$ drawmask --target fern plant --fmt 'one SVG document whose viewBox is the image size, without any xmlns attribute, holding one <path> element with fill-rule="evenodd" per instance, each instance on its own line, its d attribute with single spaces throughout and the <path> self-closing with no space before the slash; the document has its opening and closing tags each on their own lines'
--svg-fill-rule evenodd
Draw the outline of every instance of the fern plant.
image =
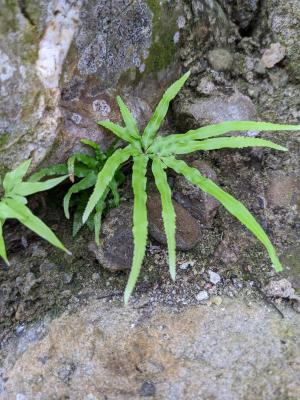
<svg viewBox="0 0 300 400">
<path fill-rule="evenodd" d="M 83 226 L 82 217 L 86 204 L 90 194 L 90 189 L 95 185 L 98 175 L 106 161 L 115 150 L 116 141 L 110 146 L 106 152 L 102 151 L 98 144 L 88 139 L 81 139 L 82 143 L 90 147 L 94 152 L 94 156 L 83 153 L 76 153 L 71 156 L 66 163 L 53 165 L 49 167 L 42 169 L 31 176 L 29 181 L 34 182 L 38 181 L 46 176 L 61 175 L 68 175 L 70 180 L 74 183 L 70 188 L 64 197 L 63 203 L 64 211 L 66 218 L 70 219 L 70 213 L 69 209 L 70 205 L 74 206 L 73 225 L 73 238 Z M 99 244 L 99 237 L 103 212 L 108 208 L 119 206 L 120 199 L 118 188 L 125 178 L 121 171 L 117 171 L 106 189 L 99 199 L 87 222 L 89 229 L 94 230 L 96 243 Z M 73 194 L 77 194 L 72 203 L 71 199 Z M 75 184 L 75 176 L 78 180 Z"/>
<path fill-rule="evenodd" d="M 286 148 L 265 139 L 240 136 L 226 137 L 221 135 L 234 131 L 261 130 L 259 131 L 300 130 L 300 126 L 284 125 L 263 122 L 241 121 L 226 122 L 212 125 L 189 131 L 183 134 L 172 134 L 164 137 L 156 136 L 163 120 L 166 115 L 170 102 L 174 98 L 188 78 L 190 73 L 188 72 L 168 88 L 157 106 L 142 135 L 139 133 L 136 122 L 132 115 L 120 97 L 116 98 L 126 127 L 121 127 L 109 121 L 101 121 L 97 123 L 111 131 L 118 137 L 128 143 L 126 147 L 116 150 L 106 161 L 97 178 L 94 190 L 87 204 L 83 217 L 83 223 L 87 220 L 106 191 L 120 166 L 130 158 L 133 158 L 132 177 L 132 184 L 134 196 L 133 215 L 133 232 L 134 250 L 132 266 L 124 295 L 125 304 L 127 303 L 137 281 L 145 254 L 147 239 L 148 226 L 147 215 L 146 174 L 148 163 L 152 162 L 152 170 L 157 188 L 160 194 L 162 207 L 162 215 L 167 241 L 169 260 L 169 268 L 172 279 L 175 280 L 176 273 L 175 236 L 175 213 L 172 201 L 172 195 L 167 180 L 166 168 L 171 168 L 177 173 L 182 175 L 190 182 L 215 198 L 234 216 L 251 231 L 254 236 L 263 244 L 268 252 L 273 265 L 276 271 L 280 271 L 282 267 L 271 242 L 261 226 L 243 204 L 222 189 L 211 180 L 205 177 L 196 169 L 189 166 L 183 161 L 175 158 L 176 156 L 200 150 L 204 151 L 225 148 L 242 148 L 251 146 L 266 147 L 287 152 Z"/>
<path fill-rule="evenodd" d="M 7 265 L 9 266 L 3 234 L 3 225 L 7 219 L 16 219 L 38 235 L 56 247 L 69 253 L 69 252 L 49 227 L 42 222 L 39 218 L 34 215 L 26 205 L 27 201 L 26 196 L 39 192 L 51 189 L 59 184 L 66 179 L 66 175 L 61 177 L 48 180 L 44 182 L 24 182 L 23 179 L 27 172 L 31 162 L 30 159 L 21 164 L 14 170 L 4 175 L 3 182 L 0 177 L 0 185 L 2 193 L 2 196 L 0 200 L 0 255 Z"/>
</svg>

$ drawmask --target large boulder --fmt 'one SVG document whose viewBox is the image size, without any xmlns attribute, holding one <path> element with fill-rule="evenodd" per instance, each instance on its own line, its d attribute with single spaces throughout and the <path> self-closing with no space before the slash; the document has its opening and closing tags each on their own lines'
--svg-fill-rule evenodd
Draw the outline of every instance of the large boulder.
<svg viewBox="0 0 300 400">
<path fill-rule="evenodd" d="M 170 2 L 115 0 L 70 1 L 61 0 L 21 2 L 14 0 L 8 2 L 1 0 L 0 29 L 0 171 L 10 168 L 29 157 L 33 157 L 33 168 L 44 160 L 59 161 L 65 159 L 81 137 L 90 137 L 106 147 L 112 138 L 94 123 L 97 119 L 110 118 L 119 122 L 120 116 L 115 103 L 115 94 L 123 94 L 142 125 L 149 116 L 149 106 L 153 107 L 162 92 L 179 74 L 180 66 L 177 59 L 181 32 L 185 25 L 184 8 L 181 0 Z M 147 103 L 140 101 L 146 95 Z"/>
</svg>

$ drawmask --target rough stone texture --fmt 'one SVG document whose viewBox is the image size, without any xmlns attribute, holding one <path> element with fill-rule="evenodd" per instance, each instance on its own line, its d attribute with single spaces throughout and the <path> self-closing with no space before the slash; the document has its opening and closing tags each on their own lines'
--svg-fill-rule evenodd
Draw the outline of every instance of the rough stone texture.
<svg viewBox="0 0 300 400">
<path fill-rule="evenodd" d="M 211 50 L 208 54 L 208 59 L 211 66 L 211 67 L 217 71 L 228 71 L 232 68 L 233 59 L 232 55 L 228 50 L 224 49 L 213 49 L 215 50 Z"/>
<path fill-rule="evenodd" d="M 102 266 L 110 271 L 127 270 L 131 268 L 133 253 L 132 219 L 132 205 L 124 203 L 117 208 L 111 210 L 106 217 L 102 225 L 102 228 L 100 240 L 100 245 L 96 246 L 94 243 L 90 245 L 90 248 L 94 253 L 97 259 Z"/>
<path fill-rule="evenodd" d="M 268 16 L 268 23 L 270 28 L 278 41 L 287 48 L 287 60 L 289 67 L 295 78 L 299 81 L 300 79 L 300 34 L 299 30 L 300 18 L 300 4 L 298 0 L 268 0 L 263 3 L 263 9 Z"/>
<path fill-rule="evenodd" d="M 300 207 L 299 209 L 300 201 L 300 180 L 296 176 L 286 175 L 276 171 L 270 179 L 270 183 L 266 194 L 266 198 L 269 206 L 274 207 L 294 207 L 298 208 L 300 213 Z"/>
<path fill-rule="evenodd" d="M 259 9 L 259 4 L 260 0 L 243 0 L 242 2 L 238 0 L 220 0 L 220 3 L 229 14 L 233 20 L 242 30 L 246 30 L 250 26 L 254 19 Z"/>
<path fill-rule="evenodd" d="M 116 108 L 115 94 L 125 93 L 129 104 L 142 124 L 148 116 L 142 113 L 148 105 L 140 102 L 139 97 L 146 97 L 151 109 L 167 85 L 178 76 L 179 67 L 176 63 L 180 36 L 185 24 L 184 10 L 181 0 L 177 1 L 171 5 L 167 2 L 160 4 L 150 1 L 113 0 L 109 2 L 105 0 L 81 1 L 53 0 L 49 2 L 38 0 L 34 2 L 6 1 L 2 0 L 0 20 L 0 78 L 1 82 L 0 105 L 0 171 L 15 166 L 19 161 L 33 157 L 33 168 L 47 158 L 47 162 L 60 161 L 66 158 L 78 143 L 79 138 L 88 137 L 95 139 L 105 147 L 111 140 L 107 133 L 95 124 L 97 118 L 109 118 L 120 121 L 120 115 Z"/>
<path fill-rule="evenodd" d="M 50 322 L 46 320 L 27 327 L 2 347 L 2 378 L 0 391 L 2 399 L 58 399 L 67 398 L 85 400 L 104 398 L 123 399 L 137 399 L 155 392 L 155 398 L 168 400 L 183 399 L 191 400 L 197 398 L 221 400 L 241 399 L 254 400 L 286 399 L 295 400 L 299 398 L 299 318 L 294 318 L 293 311 L 287 309 L 284 320 L 273 310 L 258 302 L 246 303 L 242 300 L 229 300 L 225 298 L 221 307 L 200 306 L 183 308 L 179 311 L 166 307 L 150 308 L 146 305 L 126 308 L 115 302 L 92 301 Z"/>
<path fill-rule="evenodd" d="M 183 100 L 176 100 L 174 108 L 174 112 L 179 129 L 185 131 L 190 128 L 194 128 L 224 121 L 235 120 L 257 120 L 256 108 L 250 98 L 240 93 L 237 93 L 230 96 L 218 95 L 211 96 L 206 99 L 202 98 L 198 99 L 191 99 L 186 98 Z"/>
<path fill-rule="evenodd" d="M 190 215 L 188 211 L 175 201 L 172 202 L 176 213 L 176 248 L 182 250 L 189 250 L 196 246 L 196 245 L 200 239 L 200 232 L 196 220 Z M 147 207 L 148 205 L 149 232 L 152 237 L 160 243 L 165 244 L 167 243 L 163 225 L 161 203 L 159 194 L 151 193 L 148 198 Z"/>
<path fill-rule="evenodd" d="M 174 199 L 191 213 L 194 218 L 207 225 L 210 226 L 219 206 L 219 203 L 216 199 L 205 193 L 199 188 L 193 185 L 182 176 L 177 175 L 174 182 L 173 193 Z M 197 160 L 191 163 L 191 166 L 198 169 L 205 177 L 211 179 L 217 183 L 217 176 L 215 172 L 207 162 Z"/>
<path fill-rule="evenodd" d="M 286 49 L 279 43 L 272 43 L 270 47 L 270 48 L 265 50 L 261 60 L 262 64 L 267 68 L 272 68 L 281 61 L 283 60 L 286 54 Z"/>
</svg>

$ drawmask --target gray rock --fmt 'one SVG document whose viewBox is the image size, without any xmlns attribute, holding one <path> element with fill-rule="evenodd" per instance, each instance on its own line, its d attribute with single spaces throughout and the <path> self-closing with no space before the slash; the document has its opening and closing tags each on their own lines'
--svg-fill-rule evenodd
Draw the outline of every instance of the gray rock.
<svg viewBox="0 0 300 400">
<path fill-rule="evenodd" d="M 203 399 L 230 400 L 234 399 L 265 400 L 280 398 L 297 399 L 299 391 L 298 376 L 298 362 L 300 354 L 299 339 L 300 319 L 292 310 L 284 308 L 285 318 L 281 318 L 259 298 L 249 304 L 248 297 L 229 300 L 225 295 L 221 307 L 203 307 L 187 306 L 174 309 L 158 304 L 145 316 L 145 308 L 125 306 L 118 301 L 88 300 L 48 322 L 47 326 L 41 330 L 43 323 L 38 321 L 34 324 L 26 325 L 25 329 L 18 337 L 4 340 L 0 349 L 1 363 L 1 372 L 5 378 L 1 383 L 1 397 L 14 400 L 19 392 L 29 399 L 41 400 L 66 398 L 92 400 L 103 398 L 118 400 L 130 399 L 137 400 L 141 398 L 139 391 L 145 381 L 155 384 L 156 398 L 169 400 L 180 399 Z M 46 355 L 47 362 L 40 361 Z M 150 388 L 147 384 L 147 394 Z"/>
<path fill-rule="evenodd" d="M 259 8 L 259 0 L 244 0 L 241 2 L 234 0 L 220 0 L 220 2 L 224 8 L 232 18 L 234 22 L 238 24 L 240 28 L 244 29 L 248 28 L 253 21 Z"/>
<path fill-rule="evenodd" d="M 208 56 L 207 55 L 210 64 L 213 69 L 217 71 L 230 71 L 231 68 L 233 63 L 233 57 L 232 55 L 228 50 L 219 48 L 221 49 L 216 49 L 209 51 Z"/>
<path fill-rule="evenodd" d="M 140 396 L 145 397 L 150 397 L 155 396 L 156 392 L 155 384 L 151 381 L 144 381 L 141 386 L 141 387 L 139 391 Z"/>
<path fill-rule="evenodd" d="M 300 33 L 298 28 L 300 23 L 300 2 L 297 0 L 278 0 L 275 2 L 272 0 L 268 0 L 262 3 L 262 11 L 265 12 L 268 17 L 268 26 L 270 27 L 275 38 L 280 44 L 286 48 L 286 57 L 288 66 L 293 75 L 293 77 L 299 81 L 300 79 Z"/>
<path fill-rule="evenodd" d="M 297 176 L 292 175 L 288 175 L 282 172 L 276 172 L 271 175 L 269 184 L 266 191 L 266 196 L 267 202 L 269 207 L 283 207 L 288 208 L 292 206 L 297 206 L 298 202 L 300 205 L 300 182 Z"/>
<path fill-rule="evenodd" d="M 100 240 L 100 246 L 96 246 L 93 242 L 89 247 L 95 254 L 96 258 L 103 267 L 111 271 L 126 270 L 131 268 L 133 253 L 132 219 L 132 205 L 124 203 L 117 208 L 111 210 L 107 215 L 102 225 Z"/>
<path fill-rule="evenodd" d="M 32 2 L 22 2 L 14 1 L 1 3 L 0 32 L 0 172 L 15 166 L 23 160 L 32 157 L 32 169 L 44 161 L 51 162 L 63 161 L 73 150 L 77 150 L 79 138 L 86 137 L 96 140 L 104 147 L 110 144 L 113 137 L 94 123 L 100 118 L 111 118 L 116 121 L 121 121 L 114 97 L 116 92 L 124 94 L 141 124 L 145 123 L 140 98 L 146 98 L 152 109 L 160 95 L 169 83 L 178 77 L 180 66 L 176 63 L 179 51 L 179 45 L 173 38 L 179 38 L 185 25 L 183 1 L 179 0 L 171 7 L 164 2 L 156 5 L 147 1 L 113 0 L 109 2 L 105 0 L 78 1 L 56 0 L 49 1 L 39 0 Z"/>
<path fill-rule="evenodd" d="M 211 225 L 214 217 L 218 209 L 219 205 L 218 201 L 211 196 L 203 192 L 200 188 L 193 185 L 182 176 L 178 175 L 175 179 L 173 191 L 173 195 L 175 200 L 190 212 L 192 216 L 204 224 Z M 213 180 L 217 183 L 217 177 L 215 172 L 208 163 L 196 160 L 191 165 L 196 168 L 206 177 Z"/>
<path fill-rule="evenodd" d="M 176 101 L 174 105 L 174 114 L 178 128 L 183 132 L 189 129 L 193 129 L 198 127 L 220 122 L 234 120 L 256 120 L 257 118 L 256 108 L 250 98 L 238 92 L 230 96 L 220 95 L 219 96 L 215 95 L 204 99 L 196 99 L 182 98 Z M 248 133 L 253 135 L 253 132 Z"/>
<path fill-rule="evenodd" d="M 270 48 L 265 50 L 262 57 L 261 61 L 263 65 L 267 68 L 272 68 L 278 63 L 283 60 L 286 54 L 286 49 L 279 43 L 271 43 Z"/>
<path fill-rule="evenodd" d="M 195 247 L 200 238 L 199 228 L 195 219 L 190 215 L 188 211 L 175 201 L 173 203 L 176 215 L 176 248 L 182 250 L 189 250 Z M 152 237 L 160 243 L 165 244 L 167 243 L 163 224 L 161 209 L 161 203 L 159 194 L 151 193 L 148 197 L 148 208 L 149 228 L 149 232 Z"/>
</svg>

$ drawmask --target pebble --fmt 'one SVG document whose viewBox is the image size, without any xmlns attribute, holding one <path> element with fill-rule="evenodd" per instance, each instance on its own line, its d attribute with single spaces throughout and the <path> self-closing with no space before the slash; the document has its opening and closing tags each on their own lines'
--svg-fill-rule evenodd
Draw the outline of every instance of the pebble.
<svg viewBox="0 0 300 400">
<path fill-rule="evenodd" d="M 286 49 L 279 43 L 272 43 L 270 47 L 270 48 L 265 50 L 261 60 L 262 64 L 267 68 L 271 68 L 275 66 L 278 63 L 283 60 L 286 54 Z"/>
<path fill-rule="evenodd" d="M 216 49 L 209 51 L 208 56 L 208 60 L 212 68 L 217 71 L 228 71 L 231 69 L 233 62 L 233 57 L 232 55 L 228 50 L 220 48 L 221 49 Z"/>
<path fill-rule="evenodd" d="M 156 388 L 154 383 L 150 380 L 148 380 L 143 382 L 139 391 L 140 396 L 145 397 L 150 397 L 155 396 L 156 392 Z"/>
<path fill-rule="evenodd" d="M 189 268 L 194 266 L 195 262 L 196 261 L 188 261 L 183 263 L 178 267 L 182 270 L 187 270 Z"/>
<path fill-rule="evenodd" d="M 203 301 L 208 300 L 209 296 L 207 291 L 200 291 L 196 296 L 196 300 L 200 302 Z"/>
<path fill-rule="evenodd" d="M 212 298 L 211 296 L 210 303 L 212 305 L 220 306 L 222 303 L 222 298 L 219 296 L 213 296 Z"/>
<path fill-rule="evenodd" d="M 219 274 L 213 271 L 210 270 L 208 271 L 209 277 L 210 282 L 214 284 L 214 285 L 218 284 L 221 280 L 221 278 Z"/>
</svg>

